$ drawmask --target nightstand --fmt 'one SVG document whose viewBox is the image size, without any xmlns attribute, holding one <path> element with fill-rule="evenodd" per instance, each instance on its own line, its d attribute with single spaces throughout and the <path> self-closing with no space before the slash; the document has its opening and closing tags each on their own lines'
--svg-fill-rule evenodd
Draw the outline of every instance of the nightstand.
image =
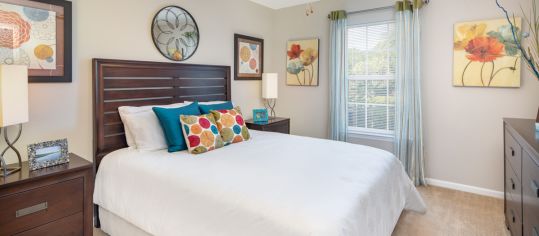
<svg viewBox="0 0 539 236">
<path fill-rule="evenodd" d="M 262 131 L 275 132 L 287 134 L 290 134 L 290 118 L 271 117 L 268 122 L 262 123 L 256 123 L 251 119 L 245 121 L 246 124 L 249 129 L 258 130 Z"/>
<path fill-rule="evenodd" d="M 93 164 L 74 154 L 69 154 L 70 162 L 62 165 L 54 166 L 34 171 L 29 171 L 28 161 L 22 164 L 22 170 L 4 178 L 0 177 L 0 235 L 82 235 L 89 236 L 93 234 L 92 222 L 93 214 L 92 198 L 94 181 L 93 176 Z"/>
</svg>

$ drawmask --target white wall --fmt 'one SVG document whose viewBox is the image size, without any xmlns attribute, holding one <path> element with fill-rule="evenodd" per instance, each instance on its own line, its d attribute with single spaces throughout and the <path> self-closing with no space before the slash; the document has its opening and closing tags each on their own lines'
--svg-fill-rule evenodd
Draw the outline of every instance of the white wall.
<svg viewBox="0 0 539 236">
<path fill-rule="evenodd" d="M 16 146 L 22 151 L 23 159 L 26 159 L 26 144 L 68 137 L 70 151 L 91 160 L 93 151 L 92 127 L 93 123 L 92 110 L 92 82 L 91 62 L 92 58 L 105 58 L 154 61 L 167 61 L 154 46 L 150 34 L 151 20 L 157 11 L 166 5 L 178 5 L 188 10 L 194 17 L 199 27 L 201 39 L 197 52 L 186 63 L 212 64 L 233 66 L 233 34 L 238 33 L 265 38 L 265 66 L 272 68 L 272 22 L 274 11 L 245 0 L 229 0 L 225 1 L 207 0 L 83 0 L 73 1 L 73 82 L 61 84 L 30 84 L 30 122 L 24 125 L 23 136 Z M 261 90 L 259 81 L 232 81 L 232 100 L 247 111 L 261 106 Z M 7 162 L 16 161 L 12 155 Z"/>
<path fill-rule="evenodd" d="M 531 77 L 529 72 L 523 70 L 522 87 L 517 89 L 471 88 L 458 88 L 452 86 L 452 54 L 453 24 L 462 21 L 490 19 L 503 17 L 493 0 L 455 0 L 451 1 L 433 0 L 423 11 L 422 29 L 423 33 L 423 94 L 426 173 L 427 177 L 500 191 L 503 191 L 503 158 L 502 117 L 516 117 L 531 118 L 535 117 L 539 101 L 539 82 Z M 280 54 L 275 54 L 274 58 L 282 79 L 280 83 L 278 114 L 292 118 L 292 131 L 297 134 L 319 137 L 328 137 L 328 46 L 328 22 L 326 18 L 329 11 L 343 9 L 350 11 L 388 6 L 395 2 L 391 0 L 376 1 L 360 0 L 324 0 L 314 4 L 315 16 L 306 17 L 303 13 L 303 6 L 279 10 L 277 14 L 274 44 Z M 286 39 L 316 37 L 321 38 L 320 63 L 320 86 L 316 88 L 289 87 L 285 85 L 285 47 Z M 354 138 L 354 142 L 391 150 L 391 143 L 384 141 L 376 141 Z M 529 0 L 502 0 L 503 5 L 519 14 L 519 5 L 529 6 Z"/>
</svg>

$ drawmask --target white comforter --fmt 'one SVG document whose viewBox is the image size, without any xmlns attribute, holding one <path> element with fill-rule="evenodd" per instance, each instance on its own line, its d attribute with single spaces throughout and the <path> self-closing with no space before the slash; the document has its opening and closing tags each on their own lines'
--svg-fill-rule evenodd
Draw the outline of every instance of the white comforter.
<svg viewBox="0 0 539 236">
<path fill-rule="evenodd" d="M 97 173 L 94 197 L 95 203 L 152 235 L 192 235 L 196 236 L 211 235 L 332 235 L 391 235 L 403 208 L 422 212 L 426 209 L 423 201 L 396 158 L 388 152 L 364 146 L 319 139 L 264 132 L 251 131 L 253 138 L 247 142 L 235 144 L 200 155 L 193 155 L 183 152 L 170 154 L 165 151 L 147 152 L 126 149 L 118 150 L 104 158 Z"/>
</svg>

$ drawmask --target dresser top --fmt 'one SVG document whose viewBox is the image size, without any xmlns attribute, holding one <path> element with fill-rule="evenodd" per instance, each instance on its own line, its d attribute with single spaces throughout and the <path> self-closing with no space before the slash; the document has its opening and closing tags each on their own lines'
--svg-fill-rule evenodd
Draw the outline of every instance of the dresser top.
<svg viewBox="0 0 539 236">
<path fill-rule="evenodd" d="M 521 137 L 514 137 L 518 139 L 523 139 L 518 142 L 524 142 L 528 145 L 529 152 L 535 152 L 529 154 L 535 154 L 533 155 L 539 156 L 539 135 L 535 130 L 535 120 L 531 119 L 506 118 L 505 118 L 503 119 L 505 123 L 515 133 Z"/>
<path fill-rule="evenodd" d="M 22 169 L 19 171 L 7 176 L 6 178 L 0 176 L 0 188 L 7 187 L 12 185 L 35 180 L 52 176 L 62 174 L 73 172 L 93 167 L 92 163 L 70 152 L 69 157 L 70 162 L 65 164 L 58 165 L 36 170 L 34 171 L 30 171 L 28 162 L 22 162 Z"/>
</svg>

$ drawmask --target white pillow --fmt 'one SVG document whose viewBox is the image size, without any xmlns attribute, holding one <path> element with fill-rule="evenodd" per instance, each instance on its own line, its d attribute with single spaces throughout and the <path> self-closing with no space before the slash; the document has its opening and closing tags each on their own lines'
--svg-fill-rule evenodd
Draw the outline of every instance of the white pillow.
<svg viewBox="0 0 539 236">
<path fill-rule="evenodd" d="M 137 149 L 143 151 L 154 151 L 168 148 L 164 133 L 156 116 L 153 112 L 144 112 L 134 113 L 126 116 L 126 124 L 129 128 L 132 133 L 135 144 Z"/>
<path fill-rule="evenodd" d="M 155 114 L 152 109 L 153 107 L 172 108 L 176 108 L 186 106 L 192 103 L 175 103 L 177 104 L 163 105 L 157 105 L 136 107 L 130 106 L 122 106 L 118 108 L 119 114 L 124 126 L 125 133 L 127 145 L 131 147 L 137 148 L 134 132 L 131 128 L 127 123 L 128 117 L 133 114 L 144 113 L 151 114 L 146 116 L 141 116 L 146 118 L 150 120 L 145 122 L 149 124 L 155 124 L 157 121 L 157 126 L 153 125 L 149 125 L 145 128 L 151 130 L 147 132 L 153 132 L 153 134 L 160 132 L 163 132 L 156 115 Z M 137 121 L 140 119 L 136 119 Z M 132 121 L 132 123 L 136 121 Z"/>
</svg>

